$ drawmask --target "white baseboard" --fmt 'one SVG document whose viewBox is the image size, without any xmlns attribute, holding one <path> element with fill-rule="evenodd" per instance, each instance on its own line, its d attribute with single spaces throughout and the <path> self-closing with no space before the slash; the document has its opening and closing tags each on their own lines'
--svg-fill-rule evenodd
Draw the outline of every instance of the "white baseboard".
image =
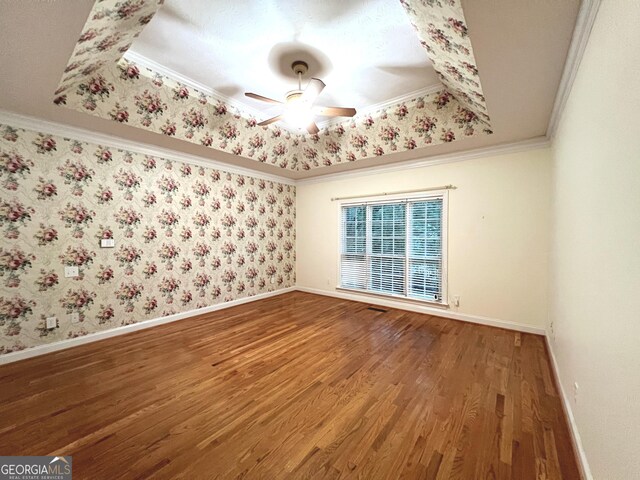
<svg viewBox="0 0 640 480">
<path fill-rule="evenodd" d="M 496 319 L 474 315 L 455 312 L 442 308 L 433 307 L 391 299 L 387 299 L 372 295 L 354 293 L 339 291 L 328 291 L 300 286 L 294 288 L 299 291 L 338 298 L 393 308 L 405 310 L 453 319 L 473 323 L 533 334 L 545 335 L 545 331 L 543 328 Z"/>
<path fill-rule="evenodd" d="M 235 300 L 171 315 L 143 321 L 133 324 L 89 334 L 84 336 L 29 348 L 0 356 L 0 365 L 6 364 L 17 361 L 97 341 L 168 323 L 219 310 L 225 309 L 294 291 L 296 287 L 290 287 Z"/>
<path fill-rule="evenodd" d="M 571 404 L 562 383 L 557 361 L 552 344 L 548 334 L 545 338 L 551 360 L 553 373 L 559 390 L 561 402 L 567 419 L 574 450 L 577 454 L 577 461 L 580 471 L 582 479 L 587 480 L 593 480 L 593 478 L 581 440 L 579 432 L 571 406 Z"/>
</svg>

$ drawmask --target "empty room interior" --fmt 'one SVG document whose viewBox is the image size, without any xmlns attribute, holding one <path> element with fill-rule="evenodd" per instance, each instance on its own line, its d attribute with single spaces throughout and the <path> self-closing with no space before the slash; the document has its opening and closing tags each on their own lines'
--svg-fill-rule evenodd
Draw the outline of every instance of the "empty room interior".
<svg viewBox="0 0 640 480">
<path fill-rule="evenodd" d="M 275 0 L 0 0 L 0 479 L 537 479 L 640 480 L 640 346 L 640 2 L 634 0 Z"/>
</svg>

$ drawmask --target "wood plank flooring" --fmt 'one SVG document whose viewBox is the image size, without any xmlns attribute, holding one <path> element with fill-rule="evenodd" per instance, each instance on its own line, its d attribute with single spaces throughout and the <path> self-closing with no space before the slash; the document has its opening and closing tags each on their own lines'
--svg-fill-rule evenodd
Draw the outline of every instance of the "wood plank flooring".
<svg viewBox="0 0 640 480">
<path fill-rule="evenodd" d="M 215 479 L 353 478 L 364 479 L 579 479 L 568 431 L 542 337 L 392 309 L 385 312 L 368 310 L 366 304 L 295 292 L 0 367 L 0 455 L 73 455 L 74 479 L 156 478 Z"/>
</svg>

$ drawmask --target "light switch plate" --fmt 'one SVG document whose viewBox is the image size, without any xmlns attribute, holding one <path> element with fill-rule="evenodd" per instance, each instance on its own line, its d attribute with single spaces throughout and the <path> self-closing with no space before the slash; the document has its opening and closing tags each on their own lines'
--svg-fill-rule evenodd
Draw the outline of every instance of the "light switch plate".
<svg viewBox="0 0 640 480">
<path fill-rule="evenodd" d="M 65 269 L 65 277 L 67 278 L 71 278 L 79 276 L 79 271 L 77 266 L 66 266 Z"/>
<path fill-rule="evenodd" d="M 112 238 L 108 238 L 106 239 L 102 238 L 100 244 L 101 248 L 114 248 L 115 246 L 115 240 Z"/>
<path fill-rule="evenodd" d="M 46 320 L 46 329 L 53 329 L 57 328 L 57 319 L 54 315 L 53 317 L 47 317 Z"/>
</svg>

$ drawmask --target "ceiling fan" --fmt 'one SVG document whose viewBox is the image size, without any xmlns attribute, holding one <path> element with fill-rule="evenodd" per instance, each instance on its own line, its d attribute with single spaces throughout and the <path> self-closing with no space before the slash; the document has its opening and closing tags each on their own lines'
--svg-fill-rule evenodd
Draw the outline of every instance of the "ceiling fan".
<svg viewBox="0 0 640 480">
<path fill-rule="evenodd" d="M 352 108 L 313 106 L 314 102 L 325 87 L 324 81 L 316 78 L 311 78 L 306 88 L 302 90 L 302 76 L 308 72 L 308 66 L 306 62 L 296 60 L 291 66 L 292 70 L 298 77 L 298 89 L 290 91 L 286 94 L 284 102 L 249 92 L 245 92 L 245 96 L 261 101 L 274 104 L 284 105 L 284 113 L 263 121 L 257 125 L 264 126 L 282 120 L 293 126 L 301 129 L 305 128 L 310 134 L 317 134 L 319 129 L 315 122 L 315 116 L 342 117 L 353 117 L 356 113 L 356 109 Z"/>
</svg>

